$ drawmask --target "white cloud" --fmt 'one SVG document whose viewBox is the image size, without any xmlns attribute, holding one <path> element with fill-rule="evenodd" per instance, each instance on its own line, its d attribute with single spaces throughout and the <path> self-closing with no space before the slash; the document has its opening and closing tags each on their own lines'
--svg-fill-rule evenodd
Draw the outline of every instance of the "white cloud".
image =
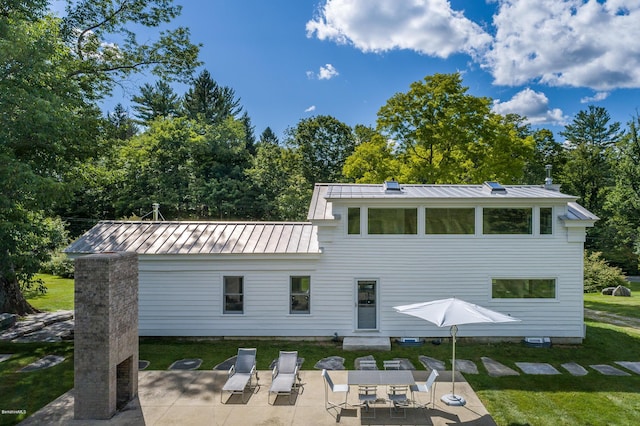
<svg viewBox="0 0 640 426">
<path fill-rule="evenodd" d="M 316 110 L 316 106 L 314 105 L 312 105 L 307 108 L 306 108 L 304 112 L 312 112 Z"/>
<path fill-rule="evenodd" d="M 581 98 L 580 102 L 584 104 L 585 103 L 598 102 L 606 99 L 611 94 L 608 92 L 599 92 L 594 95 L 595 96 L 585 97 Z"/>
<path fill-rule="evenodd" d="M 520 85 L 532 81 L 553 86 L 587 87 L 602 91 L 620 87 L 640 87 L 640 46 L 637 42 L 640 37 L 640 2 L 636 0 L 610 0 L 602 2 L 594 0 L 539 0 L 534 2 L 527 0 L 499 0 L 499 7 L 493 22 L 496 34 L 491 50 L 487 51 L 482 65 L 492 73 L 497 85 Z"/>
<path fill-rule="evenodd" d="M 544 93 L 535 91 L 529 88 L 526 88 L 516 94 L 508 101 L 502 102 L 498 99 L 494 100 L 492 110 L 497 113 L 503 115 L 514 113 L 522 116 L 526 116 L 528 124 L 536 124 L 563 125 L 568 121 L 567 117 L 563 114 L 561 109 L 556 108 L 552 109 L 549 108 L 549 101 L 547 97 Z"/>
<path fill-rule="evenodd" d="M 478 25 L 466 18 L 461 12 L 452 10 L 448 0 L 327 0 L 325 4 L 319 8 L 317 16 L 306 23 L 307 37 L 315 36 L 321 40 L 331 40 L 343 45 L 349 43 L 364 52 L 381 52 L 397 49 L 408 49 L 424 54 L 445 58 L 454 53 L 463 52 L 474 55 L 476 51 L 484 49 L 491 41 L 491 37 Z"/>
<path fill-rule="evenodd" d="M 317 78 L 321 80 L 328 80 L 339 75 L 339 73 L 332 64 L 326 64 L 325 66 L 321 66 L 317 74 L 312 71 L 306 71 L 306 75 L 308 79 L 313 79 Z"/>
<path fill-rule="evenodd" d="M 318 74 L 318 78 L 321 80 L 328 80 L 339 75 L 338 71 L 336 70 L 332 64 L 326 64 L 325 66 L 321 67 L 320 66 L 320 70 Z"/>
</svg>

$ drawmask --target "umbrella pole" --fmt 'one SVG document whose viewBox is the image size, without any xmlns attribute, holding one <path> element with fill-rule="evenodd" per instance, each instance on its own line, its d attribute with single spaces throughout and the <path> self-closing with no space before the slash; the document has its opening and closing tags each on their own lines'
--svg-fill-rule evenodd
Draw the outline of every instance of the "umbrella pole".
<svg viewBox="0 0 640 426">
<path fill-rule="evenodd" d="M 464 406 L 466 403 L 465 399 L 461 396 L 455 395 L 455 366 L 456 354 L 455 350 L 456 342 L 457 326 L 453 325 L 451 328 L 452 344 L 452 350 L 453 354 L 452 359 L 452 390 L 451 394 L 447 394 L 442 396 L 441 401 L 445 402 L 447 405 L 454 406 Z"/>
</svg>

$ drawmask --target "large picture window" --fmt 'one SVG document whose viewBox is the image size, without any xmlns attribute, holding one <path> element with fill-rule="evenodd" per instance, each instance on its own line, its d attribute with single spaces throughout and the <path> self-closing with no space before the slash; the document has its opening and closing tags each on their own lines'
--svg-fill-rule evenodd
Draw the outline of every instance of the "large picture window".
<svg viewBox="0 0 640 426">
<path fill-rule="evenodd" d="M 368 234 L 376 235 L 389 234 L 417 234 L 417 208 L 368 208 Z"/>
<path fill-rule="evenodd" d="M 290 293 L 291 295 L 290 314 L 310 314 L 310 276 L 292 276 L 290 279 Z"/>
<path fill-rule="evenodd" d="M 495 299 L 552 299 L 556 297 L 556 279 L 492 279 L 492 297 Z"/>
<path fill-rule="evenodd" d="M 532 234 L 532 208 L 483 208 L 483 234 Z"/>
<path fill-rule="evenodd" d="M 224 314 L 243 314 L 243 276 L 224 276 Z"/>
<path fill-rule="evenodd" d="M 475 234 L 475 208 L 426 208 L 425 213 L 425 230 L 426 234 Z"/>
</svg>

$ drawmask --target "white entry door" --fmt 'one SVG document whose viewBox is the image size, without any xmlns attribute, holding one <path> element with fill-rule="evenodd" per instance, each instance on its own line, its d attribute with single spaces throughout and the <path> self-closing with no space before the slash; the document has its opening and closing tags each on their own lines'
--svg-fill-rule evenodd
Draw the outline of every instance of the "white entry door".
<svg viewBox="0 0 640 426">
<path fill-rule="evenodd" d="M 377 280 L 357 280 L 357 329 L 364 330 L 377 329 Z"/>
</svg>

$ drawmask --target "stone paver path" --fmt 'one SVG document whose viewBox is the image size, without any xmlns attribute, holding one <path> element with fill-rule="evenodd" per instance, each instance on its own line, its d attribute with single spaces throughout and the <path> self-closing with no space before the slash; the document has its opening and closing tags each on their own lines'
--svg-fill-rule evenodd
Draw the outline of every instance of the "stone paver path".
<svg viewBox="0 0 640 426">
<path fill-rule="evenodd" d="M 64 357 L 56 355 L 48 355 L 34 362 L 19 370 L 19 372 L 29 372 L 43 369 L 52 367 L 64 361 L 65 359 Z"/>
<path fill-rule="evenodd" d="M 481 357 L 483 364 L 487 370 L 489 375 L 493 377 L 520 375 L 518 372 L 490 358 L 486 357 Z"/>
<path fill-rule="evenodd" d="M 520 362 L 515 362 L 516 366 L 522 370 L 525 374 L 536 375 L 555 375 L 562 374 L 556 368 L 551 365 L 547 363 L 542 363 Z"/>
<path fill-rule="evenodd" d="M 591 365 L 589 366 L 604 375 L 613 376 L 630 376 L 631 374 L 621 370 L 617 368 L 610 365 L 604 364 L 600 364 L 596 365 Z"/>
<path fill-rule="evenodd" d="M 342 357 L 336 356 L 332 356 L 321 359 L 314 366 L 315 369 L 340 370 L 345 370 L 344 361 L 346 360 Z"/>
<path fill-rule="evenodd" d="M 637 374 L 640 374 L 640 362 L 617 361 L 616 361 L 615 363 Z"/>
<path fill-rule="evenodd" d="M 575 376 L 583 376 L 588 374 L 588 370 L 587 370 L 582 366 L 574 362 L 570 362 L 572 363 L 565 363 L 560 365 L 572 375 Z"/>
<path fill-rule="evenodd" d="M 431 357 L 420 355 L 419 358 L 420 361 L 426 369 L 431 370 L 445 371 L 445 366 L 444 362 Z"/>
<path fill-rule="evenodd" d="M 183 359 L 174 362 L 168 369 L 171 370 L 195 370 L 201 366 L 202 360 L 200 359 Z"/>
<path fill-rule="evenodd" d="M 138 369 L 140 370 L 144 370 L 150 365 L 150 361 L 144 360 L 139 360 L 138 363 Z"/>
<path fill-rule="evenodd" d="M 469 360 L 459 359 L 455 360 L 456 371 L 466 374 L 479 374 L 479 373 L 478 369 L 475 363 Z"/>
</svg>

